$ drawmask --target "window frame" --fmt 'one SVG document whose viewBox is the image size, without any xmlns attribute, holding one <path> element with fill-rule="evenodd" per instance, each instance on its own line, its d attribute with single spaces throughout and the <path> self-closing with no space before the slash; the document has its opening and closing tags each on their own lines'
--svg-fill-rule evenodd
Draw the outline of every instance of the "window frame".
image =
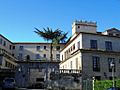
<svg viewBox="0 0 120 90">
<path fill-rule="evenodd" d="M 90 40 L 90 48 L 93 49 L 98 49 L 98 47 L 97 40 Z"/>
<path fill-rule="evenodd" d="M 35 57 L 35 59 L 40 59 L 40 54 L 36 54 Z"/>
<path fill-rule="evenodd" d="M 36 50 L 38 51 L 42 48 L 40 46 L 36 46 Z"/>
<path fill-rule="evenodd" d="M 96 56 L 92 56 L 93 67 L 93 71 L 96 72 L 100 72 L 100 57 Z"/>
<path fill-rule="evenodd" d="M 24 50 L 24 46 L 19 46 L 19 51 L 23 51 Z"/>
<path fill-rule="evenodd" d="M 113 50 L 112 43 L 111 41 L 105 41 L 105 47 L 106 51 L 112 51 Z"/>
</svg>

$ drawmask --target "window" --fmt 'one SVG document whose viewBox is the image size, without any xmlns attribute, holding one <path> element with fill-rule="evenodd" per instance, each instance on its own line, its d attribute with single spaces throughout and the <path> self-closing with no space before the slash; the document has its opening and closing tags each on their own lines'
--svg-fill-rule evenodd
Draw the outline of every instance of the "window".
<svg viewBox="0 0 120 90">
<path fill-rule="evenodd" d="M 39 51 L 40 50 L 40 46 L 36 46 L 36 50 Z"/>
<path fill-rule="evenodd" d="M 4 41 L 3 46 L 6 46 L 6 41 Z"/>
<path fill-rule="evenodd" d="M 114 71 L 115 73 L 115 59 L 113 58 L 108 58 L 108 66 L 109 72 L 112 72 L 112 68 L 113 68 L 111 65 L 112 64 L 114 64 Z"/>
<path fill-rule="evenodd" d="M 97 80 L 101 80 L 101 76 L 95 76 L 96 81 Z"/>
<path fill-rule="evenodd" d="M 60 60 L 60 54 L 56 54 L 56 60 Z"/>
<path fill-rule="evenodd" d="M 105 41 L 105 46 L 107 51 L 111 51 L 112 49 L 112 42 L 108 41 Z"/>
<path fill-rule="evenodd" d="M 13 51 L 15 48 L 15 46 L 13 46 Z"/>
<path fill-rule="evenodd" d="M 26 60 L 30 60 L 30 55 L 27 55 L 26 58 Z"/>
<path fill-rule="evenodd" d="M 0 44 L 2 44 L 2 37 L 0 40 Z"/>
<path fill-rule="evenodd" d="M 38 72 L 42 72 L 42 68 L 37 69 L 40 71 Z"/>
<path fill-rule="evenodd" d="M 19 49 L 21 51 L 23 51 L 24 47 L 23 49 L 23 46 L 20 46 Z"/>
<path fill-rule="evenodd" d="M 75 50 L 75 43 L 73 46 L 73 50 Z"/>
<path fill-rule="evenodd" d="M 110 75 L 109 80 L 113 80 L 112 75 L 111 77 Z"/>
<path fill-rule="evenodd" d="M 62 68 L 64 69 L 64 65 Z"/>
<path fill-rule="evenodd" d="M 21 60 L 23 59 L 23 54 L 21 53 L 19 53 L 18 59 Z"/>
<path fill-rule="evenodd" d="M 2 65 L 3 57 L 4 56 L 0 56 L 0 65 Z"/>
<path fill-rule="evenodd" d="M 100 70 L 100 58 L 96 56 L 94 56 L 92 57 L 93 63 L 93 71 L 99 72 Z"/>
<path fill-rule="evenodd" d="M 13 45 L 9 45 L 9 49 L 11 50 L 12 46 Z"/>
<path fill-rule="evenodd" d="M 70 67 L 72 70 L 72 60 L 70 63 Z"/>
<path fill-rule="evenodd" d="M 70 54 L 70 47 L 68 51 L 69 51 Z"/>
<path fill-rule="evenodd" d="M 80 40 L 77 44 L 78 48 L 79 50 L 80 48 Z"/>
<path fill-rule="evenodd" d="M 44 54 L 43 57 L 46 58 L 46 54 Z"/>
<path fill-rule="evenodd" d="M 119 36 L 119 34 L 116 34 L 116 36 Z"/>
<path fill-rule="evenodd" d="M 44 46 L 45 51 L 46 50 L 46 46 Z"/>
<path fill-rule="evenodd" d="M 62 62 L 63 60 L 63 54 L 62 56 Z"/>
<path fill-rule="evenodd" d="M 56 50 L 60 50 L 60 46 L 56 46 Z"/>
<path fill-rule="evenodd" d="M 11 55 L 14 56 L 14 54 Z"/>
<path fill-rule="evenodd" d="M 120 60 L 119 58 L 119 62 L 120 64 Z"/>
<path fill-rule="evenodd" d="M 113 33 L 109 33 L 109 36 L 113 36 Z"/>
<path fill-rule="evenodd" d="M 91 49 L 97 49 L 97 40 L 90 40 L 90 43 Z"/>
<path fill-rule="evenodd" d="M 38 54 L 36 54 L 36 59 L 40 59 L 40 55 Z"/>
<path fill-rule="evenodd" d="M 76 58 L 76 69 L 78 69 L 78 58 Z"/>
<path fill-rule="evenodd" d="M 72 50 L 72 45 L 71 47 L 71 52 Z"/>
</svg>

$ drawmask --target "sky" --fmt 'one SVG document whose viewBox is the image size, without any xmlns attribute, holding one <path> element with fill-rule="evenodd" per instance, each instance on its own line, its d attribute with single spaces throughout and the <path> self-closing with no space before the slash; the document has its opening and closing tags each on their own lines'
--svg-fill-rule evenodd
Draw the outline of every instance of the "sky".
<svg viewBox="0 0 120 90">
<path fill-rule="evenodd" d="M 83 20 L 97 22 L 97 31 L 99 31 L 101 32 L 107 29 L 112 28 L 116 28 L 120 29 L 120 0 L 0 0 L 0 33 L 11 41 L 14 42 L 45 42 L 44 40 L 35 33 L 34 34 L 35 28 L 34 30 L 35 27 L 41 30 L 44 28 L 49 27 L 53 29 L 54 30 L 58 28 L 65 32 L 68 32 L 68 39 L 72 34 L 72 26 L 71 28 L 72 23 L 76 20 Z"/>
</svg>

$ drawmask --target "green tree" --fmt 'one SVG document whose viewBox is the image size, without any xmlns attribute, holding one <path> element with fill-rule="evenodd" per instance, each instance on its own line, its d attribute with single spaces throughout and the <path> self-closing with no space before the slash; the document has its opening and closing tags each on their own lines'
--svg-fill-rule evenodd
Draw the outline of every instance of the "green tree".
<svg viewBox="0 0 120 90">
<path fill-rule="evenodd" d="M 52 50 L 53 44 L 57 44 L 56 45 L 60 43 L 65 43 L 65 41 L 67 38 L 67 33 L 65 33 L 59 29 L 57 29 L 53 31 L 51 28 L 47 27 L 48 28 L 43 28 L 43 30 L 40 30 L 37 28 L 36 27 L 34 32 L 44 39 L 44 40 L 49 41 L 50 41 L 50 56 L 51 62 L 53 59 L 52 52 L 53 48 Z"/>
</svg>

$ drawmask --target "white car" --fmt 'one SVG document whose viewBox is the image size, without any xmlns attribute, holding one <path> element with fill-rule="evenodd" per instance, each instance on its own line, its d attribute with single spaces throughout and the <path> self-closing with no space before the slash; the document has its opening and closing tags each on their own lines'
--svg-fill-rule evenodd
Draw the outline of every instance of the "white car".
<svg viewBox="0 0 120 90">
<path fill-rule="evenodd" d="M 13 78 L 5 78 L 3 81 L 2 90 L 10 89 L 14 90 L 12 89 L 15 89 L 15 79 Z"/>
</svg>

